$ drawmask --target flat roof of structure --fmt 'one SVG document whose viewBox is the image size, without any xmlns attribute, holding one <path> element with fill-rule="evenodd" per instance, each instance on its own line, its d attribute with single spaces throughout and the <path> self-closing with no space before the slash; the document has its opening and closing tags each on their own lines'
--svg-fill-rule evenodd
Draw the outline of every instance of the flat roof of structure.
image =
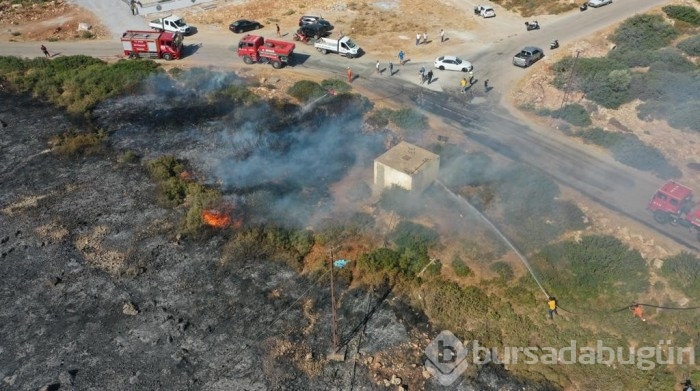
<svg viewBox="0 0 700 391">
<path fill-rule="evenodd" d="M 385 165 L 408 174 L 414 174 L 420 171 L 427 161 L 439 160 L 439 155 L 433 153 L 427 150 L 404 141 L 398 144 L 374 160 Z"/>
</svg>

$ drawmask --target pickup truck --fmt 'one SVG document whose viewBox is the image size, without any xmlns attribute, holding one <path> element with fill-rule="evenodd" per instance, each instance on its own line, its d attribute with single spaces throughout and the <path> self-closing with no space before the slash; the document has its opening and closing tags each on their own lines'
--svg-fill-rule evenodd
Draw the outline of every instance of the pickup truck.
<svg viewBox="0 0 700 391">
<path fill-rule="evenodd" d="M 545 56 L 542 49 L 535 47 L 525 47 L 518 53 L 513 57 L 513 64 L 517 66 L 524 67 L 528 67 Z"/>
<path fill-rule="evenodd" d="M 188 35 L 192 33 L 192 28 L 188 25 L 186 23 L 182 17 L 172 15 L 170 16 L 153 20 L 149 23 L 149 27 L 150 27 L 157 31 L 168 31 L 180 33 L 184 35 Z"/>
<path fill-rule="evenodd" d="M 334 52 L 352 59 L 358 56 L 360 48 L 357 44 L 355 44 L 349 37 L 345 36 L 337 40 L 326 38 L 319 38 L 314 44 L 315 48 L 321 53 L 326 54 L 329 52 Z"/>
</svg>

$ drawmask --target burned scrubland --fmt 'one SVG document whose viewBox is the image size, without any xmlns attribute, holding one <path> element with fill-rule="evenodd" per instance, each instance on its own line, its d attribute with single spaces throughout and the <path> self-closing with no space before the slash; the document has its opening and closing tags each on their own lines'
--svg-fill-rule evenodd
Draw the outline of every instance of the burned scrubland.
<svg viewBox="0 0 700 391">
<path fill-rule="evenodd" d="M 383 147 L 383 134 L 362 132 L 361 121 L 369 102 L 354 94 L 327 97 L 304 107 L 286 103 L 259 102 L 238 90 L 232 100 L 215 95 L 239 82 L 221 74 L 222 83 L 208 89 L 192 89 L 159 75 L 148 79 L 142 89 L 96 104 L 87 122 L 25 94 L 0 93 L 2 128 L 0 167 L 0 270 L 4 276 L 0 294 L 5 304 L 0 312 L 0 376 L 4 388 L 33 390 L 47 385 L 51 389 L 201 389 L 212 390 L 259 389 L 312 390 L 379 389 L 392 374 L 404 374 L 404 385 L 437 389 L 437 383 L 420 377 L 422 340 L 428 337 L 427 319 L 392 295 L 391 284 L 380 284 L 374 290 L 350 289 L 342 278 L 338 279 L 340 335 L 349 359 L 343 363 L 325 360 L 330 348 L 330 299 L 327 271 L 300 275 L 278 259 L 233 258 L 220 262 L 230 233 L 213 230 L 201 237 L 180 236 L 187 201 L 173 207 L 159 202 L 159 188 L 149 175 L 148 162 L 169 155 L 186 162 L 195 180 L 220 190 L 223 200 L 245 210 L 246 228 L 261 223 L 303 227 L 334 208 L 327 188 L 355 164 L 367 164 Z M 510 378 L 500 367 L 486 365 L 463 378 L 452 389 L 475 390 L 535 390 L 543 387 Z M 101 135 L 87 138 L 93 148 L 51 149 L 51 139 L 72 143 L 74 134 Z M 385 357 L 371 371 L 366 357 Z M 256 216 L 256 205 L 265 205 L 267 211 Z"/>
</svg>

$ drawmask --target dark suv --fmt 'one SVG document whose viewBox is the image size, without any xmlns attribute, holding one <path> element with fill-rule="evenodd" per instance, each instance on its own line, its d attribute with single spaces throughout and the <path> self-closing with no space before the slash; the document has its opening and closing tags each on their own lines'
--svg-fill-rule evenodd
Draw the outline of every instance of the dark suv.
<svg viewBox="0 0 700 391">
<path fill-rule="evenodd" d="M 324 23 L 319 23 L 307 24 L 300 27 L 297 32 L 305 36 L 309 37 L 313 37 L 316 39 L 326 36 L 329 32 L 333 30 L 333 26 L 329 23 L 323 20 Z"/>
</svg>

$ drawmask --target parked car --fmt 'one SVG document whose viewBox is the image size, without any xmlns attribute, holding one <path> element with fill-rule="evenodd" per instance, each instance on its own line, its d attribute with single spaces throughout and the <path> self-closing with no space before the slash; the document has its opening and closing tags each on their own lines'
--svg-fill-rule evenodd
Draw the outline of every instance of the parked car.
<svg viewBox="0 0 700 391">
<path fill-rule="evenodd" d="M 588 4 L 588 6 L 596 8 L 599 7 L 612 3 L 612 0 L 589 0 L 587 4 Z"/>
<path fill-rule="evenodd" d="M 543 50 L 537 47 L 530 47 L 532 46 L 524 48 L 518 53 L 514 56 L 512 61 L 514 65 L 525 68 L 528 67 L 539 60 L 544 57 Z"/>
<path fill-rule="evenodd" d="M 262 29 L 263 25 L 256 21 L 241 19 L 234 22 L 229 25 L 229 30 L 235 33 L 239 33 L 258 29 Z"/>
<path fill-rule="evenodd" d="M 455 56 L 442 56 L 437 58 L 434 62 L 434 67 L 440 70 L 449 70 L 467 72 L 473 70 L 473 66 L 469 61 L 465 61 Z"/>
<path fill-rule="evenodd" d="M 299 26 L 307 25 L 308 24 L 312 24 L 316 23 L 320 21 L 326 21 L 320 16 L 305 15 L 300 17 L 299 22 Z"/>
<path fill-rule="evenodd" d="M 314 24 L 309 24 L 301 26 L 297 31 L 297 33 L 303 35 L 307 37 L 314 37 L 314 39 L 319 39 L 317 38 L 325 37 L 329 32 L 333 30 L 333 26 L 329 24 L 313 23 Z"/>
<path fill-rule="evenodd" d="M 479 5 L 474 8 L 474 10 L 475 14 L 479 15 L 485 18 L 495 17 L 496 16 L 495 11 L 492 6 L 483 6 Z"/>
</svg>

